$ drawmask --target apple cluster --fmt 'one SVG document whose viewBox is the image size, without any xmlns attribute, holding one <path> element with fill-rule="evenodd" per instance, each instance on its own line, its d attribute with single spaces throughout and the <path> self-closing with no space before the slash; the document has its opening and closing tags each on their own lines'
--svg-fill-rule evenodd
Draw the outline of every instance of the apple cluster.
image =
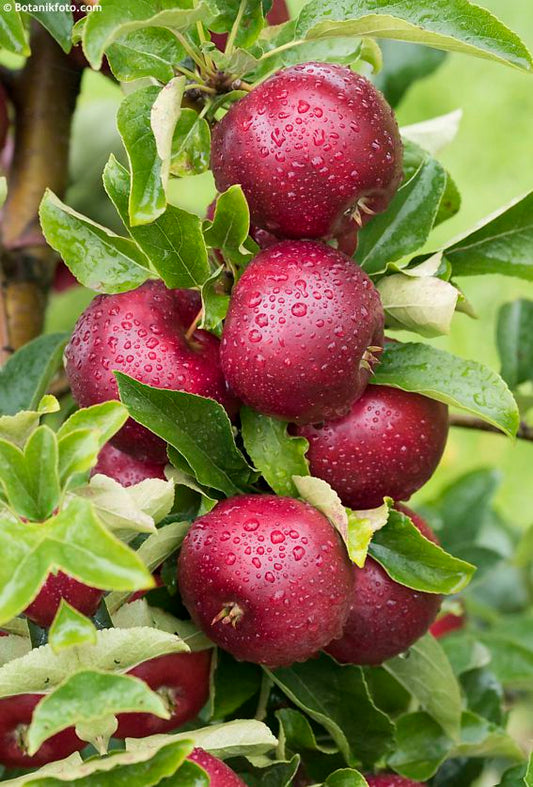
<svg viewBox="0 0 533 787">
<path fill-rule="evenodd" d="M 75 400 L 84 407 L 119 397 L 114 372 L 121 371 L 150 386 L 193 393 L 218 401 L 237 424 L 240 403 L 290 424 L 290 433 L 307 438 L 310 473 L 328 482 L 346 507 L 365 510 L 380 506 L 385 496 L 405 501 L 428 480 L 440 460 L 447 437 L 447 407 L 426 397 L 370 383 L 384 347 L 384 315 L 378 291 L 367 274 L 345 252 L 354 252 L 359 228 L 388 206 L 402 179 L 402 145 L 394 114 L 379 91 L 364 77 L 336 64 L 308 63 L 281 70 L 235 103 L 213 130 L 211 166 L 219 192 L 240 183 L 250 208 L 253 235 L 262 248 L 233 288 L 221 339 L 197 327 L 202 305 L 198 291 L 169 289 L 155 279 L 127 293 L 97 296 L 80 317 L 65 353 L 66 371 Z M 178 578 L 181 596 L 194 622 L 217 644 L 237 658 L 275 668 L 306 660 L 325 648 L 338 662 L 374 666 L 406 650 L 432 624 L 440 605 L 440 596 L 415 591 L 397 583 L 370 557 L 361 569 L 350 562 L 344 543 L 325 515 L 301 500 L 269 494 L 247 494 L 222 501 L 192 524 L 179 555 Z M 119 719 L 118 736 L 145 735 L 172 729 L 195 717 L 207 697 L 210 655 L 206 653 L 163 657 L 131 671 L 170 698 L 180 696 L 179 708 L 165 722 L 147 714 L 128 714 Z M 128 485 L 148 477 L 163 477 L 167 445 L 131 418 L 101 454 L 97 469 Z M 86 614 L 93 614 L 102 596 L 62 574 L 51 576 L 26 614 L 41 625 L 49 626 L 62 596 Z M 426 523 L 410 510 L 399 506 L 429 540 L 436 540 Z"/>
</svg>

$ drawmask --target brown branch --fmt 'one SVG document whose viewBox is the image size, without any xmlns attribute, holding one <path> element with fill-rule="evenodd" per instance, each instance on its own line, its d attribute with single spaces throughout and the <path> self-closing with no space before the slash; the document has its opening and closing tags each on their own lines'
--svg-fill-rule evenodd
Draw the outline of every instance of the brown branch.
<svg viewBox="0 0 533 787">
<path fill-rule="evenodd" d="M 478 418 L 472 416 L 460 414 L 451 414 L 449 417 L 449 425 L 462 428 L 478 430 L 501 435 L 504 434 L 500 429 Z M 521 422 L 516 437 L 528 441 L 533 441 L 533 427 Z"/>
<path fill-rule="evenodd" d="M 11 352 L 41 333 L 48 290 L 57 258 L 46 245 L 41 233 L 38 218 L 38 208 L 46 186 L 62 196 L 67 186 L 70 127 L 81 79 L 81 71 L 70 64 L 67 56 L 44 28 L 33 22 L 30 41 L 32 53 L 19 73 L 15 75 L 11 91 L 15 112 L 15 149 L 8 175 L 8 196 L 3 211 L 1 232 L 2 252 L 0 263 L 0 365 Z"/>
</svg>

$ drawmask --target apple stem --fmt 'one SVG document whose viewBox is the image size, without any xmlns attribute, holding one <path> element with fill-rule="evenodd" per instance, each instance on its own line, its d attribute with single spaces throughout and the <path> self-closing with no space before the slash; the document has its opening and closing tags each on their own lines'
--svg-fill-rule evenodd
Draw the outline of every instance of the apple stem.
<svg viewBox="0 0 533 787">
<path fill-rule="evenodd" d="M 185 335 L 186 340 L 189 341 L 192 337 L 203 317 L 204 311 L 203 306 L 198 312 L 195 317 L 188 329 Z"/>
</svg>

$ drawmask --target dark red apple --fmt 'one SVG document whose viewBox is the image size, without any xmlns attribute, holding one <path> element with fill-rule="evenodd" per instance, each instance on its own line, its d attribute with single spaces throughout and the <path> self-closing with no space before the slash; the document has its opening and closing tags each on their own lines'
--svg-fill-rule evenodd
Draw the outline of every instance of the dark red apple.
<svg viewBox="0 0 533 787">
<path fill-rule="evenodd" d="M 406 500 L 429 480 L 438 465 L 446 444 L 448 432 L 448 409 L 446 405 L 424 396 L 390 387 L 370 385 L 352 406 L 350 412 L 341 419 L 314 426 L 298 427 L 295 432 L 309 440 L 308 458 L 312 475 L 326 480 L 339 495 L 344 505 L 357 509 L 368 509 L 380 506 L 385 495 L 397 500 Z"/>
<path fill-rule="evenodd" d="M 209 783 L 210 787 L 246 787 L 245 783 L 221 760 L 199 748 L 195 748 L 187 758 L 190 761 L 195 763 L 204 769 L 209 777 Z"/>
<path fill-rule="evenodd" d="M 376 775 L 365 775 L 365 778 L 369 787 L 424 787 L 423 783 L 413 781 L 393 773 L 383 773 Z"/>
<path fill-rule="evenodd" d="M 384 211 L 402 180 L 402 144 L 394 114 L 382 95 L 367 79 L 343 66 L 320 63 L 306 63 L 283 70 L 261 83 L 233 106 L 213 130 L 211 164 L 217 188 L 221 193 L 235 183 L 242 186 L 250 208 L 252 223 L 282 238 L 331 238 L 342 232 L 348 217 Z"/>
<path fill-rule="evenodd" d="M 462 611 L 459 615 L 454 612 L 446 612 L 437 618 L 433 624 L 430 627 L 429 632 L 436 638 L 441 638 L 454 631 L 460 630 L 465 627 L 466 619 L 466 615 Z"/>
<path fill-rule="evenodd" d="M 176 653 L 160 656 L 145 662 L 129 670 L 127 674 L 141 679 L 153 690 L 161 696 L 171 715 L 169 719 L 163 719 L 148 713 L 126 713 L 117 715 L 118 727 L 113 736 L 120 738 L 137 738 L 171 731 L 183 725 L 196 717 L 208 699 L 209 693 L 210 670 L 212 650 L 190 653 Z"/>
<path fill-rule="evenodd" d="M 32 719 L 34 708 L 45 695 L 37 694 L 19 694 L 0 699 L 0 763 L 7 768 L 37 768 L 53 761 L 63 759 L 84 748 L 87 744 L 78 738 L 73 728 L 66 729 L 46 740 L 34 755 L 30 757 L 27 752 L 27 731 Z"/>
<path fill-rule="evenodd" d="M 60 571 L 56 574 L 50 574 L 34 601 L 24 610 L 24 614 L 31 620 L 46 629 L 51 625 L 60 605 L 62 599 L 83 614 L 90 617 L 94 615 L 104 594 L 103 590 L 88 586 Z"/>
<path fill-rule="evenodd" d="M 179 558 L 178 577 L 182 598 L 192 618 L 211 640 L 239 659 L 277 667 L 308 659 L 341 632 L 350 604 L 352 580 L 351 564 L 341 539 L 326 517 L 308 504 L 298 500 L 267 495 L 244 495 L 218 503 L 212 511 L 196 520 L 185 538 Z"/>
<path fill-rule="evenodd" d="M 65 351 L 66 369 L 73 396 L 82 407 L 118 398 L 118 390 L 113 371 L 119 370 L 146 384 L 160 388 L 186 391 L 215 399 L 225 406 L 232 416 L 239 406 L 228 390 L 220 368 L 218 339 L 206 331 L 194 330 L 190 336 L 186 334 L 202 306 L 199 292 L 188 290 L 168 290 L 161 281 L 148 281 L 136 290 L 120 294 L 97 296 L 79 318 L 70 341 Z M 166 446 L 162 440 L 130 419 L 112 441 L 116 447 L 140 459 L 163 465 L 166 461 Z"/>
<path fill-rule="evenodd" d="M 332 641 L 325 650 L 339 662 L 361 665 L 377 665 L 405 651 L 426 632 L 438 613 L 442 599 L 440 595 L 416 591 L 394 581 L 376 561 L 369 557 L 362 569 L 352 564 L 354 583 L 351 598 L 351 609 L 341 638 Z M 424 536 L 437 544 L 437 539 L 425 521 L 405 506 L 396 505 L 397 509 L 408 515 Z"/>
<path fill-rule="evenodd" d="M 98 456 L 98 461 L 91 474 L 102 474 L 112 478 L 125 487 L 129 487 L 149 478 L 165 479 L 164 470 L 165 465 L 145 460 L 141 460 L 131 455 L 125 453 L 114 447 L 111 443 L 107 443 L 101 450 Z"/>
<path fill-rule="evenodd" d="M 364 390 L 371 375 L 372 366 L 378 359 L 383 339 L 383 309 L 376 289 L 364 271 L 345 255 L 325 244 L 312 241 L 285 241 L 270 247 L 255 257 L 233 290 L 222 338 L 221 357 L 223 372 L 231 388 L 245 403 L 264 414 L 302 423 L 315 423 L 343 416 Z"/>
</svg>

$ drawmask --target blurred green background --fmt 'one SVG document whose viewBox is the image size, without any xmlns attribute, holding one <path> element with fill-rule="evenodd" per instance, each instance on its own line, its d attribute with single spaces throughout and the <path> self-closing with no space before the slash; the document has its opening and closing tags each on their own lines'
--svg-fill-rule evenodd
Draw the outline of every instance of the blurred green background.
<svg viewBox="0 0 533 787">
<path fill-rule="evenodd" d="M 435 231 L 430 244 L 434 247 L 465 231 L 482 218 L 533 187 L 533 81 L 531 77 L 513 69 L 470 57 L 455 54 L 449 56 L 439 71 L 411 88 L 398 109 L 399 124 L 405 126 L 461 107 L 464 113 L 458 137 L 439 157 L 454 177 L 463 198 L 461 213 Z M 72 155 L 72 184 L 67 200 L 76 208 L 120 231 L 112 207 L 101 197 L 101 173 L 110 151 L 120 154 L 121 148 L 115 129 L 115 113 L 120 97 L 120 89 L 99 74 L 87 73 L 75 122 L 75 134 Z M 413 500 L 414 504 L 433 497 L 443 485 L 470 469 L 487 466 L 501 468 L 502 484 L 496 501 L 504 517 L 522 527 L 531 524 L 531 473 L 533 446 L 523 441 L 514 443 L 501 436 L 453 429 L 443 460 L 434 478 Z M 494 331 L 500 305 L 518 297 L 533 298 L 533 284 L 500 276 L 462 278 L 459 283 L 480 317 L 475 322 L 462 314 L 456 315 L 450 336 L 433 340 L 436 345 L 468 358 L 474 358 L 499 368 Z M 530 0 L 483 0 L 483 4 L 521 35 L 529 47 L 533 49 L 533 8 Z M 211 175 L 186 179 L 178 184 L 172 195 L 173 201 L 201 213 L 214 194 Z M 69 329 L 76 315 L 87 301 L 88 293 L 78 290 L 53 297 L 48 316 L 48 329 Z M 304 0 L 288 0 L 293 13 L 304 4 Z"/>
</svg>

